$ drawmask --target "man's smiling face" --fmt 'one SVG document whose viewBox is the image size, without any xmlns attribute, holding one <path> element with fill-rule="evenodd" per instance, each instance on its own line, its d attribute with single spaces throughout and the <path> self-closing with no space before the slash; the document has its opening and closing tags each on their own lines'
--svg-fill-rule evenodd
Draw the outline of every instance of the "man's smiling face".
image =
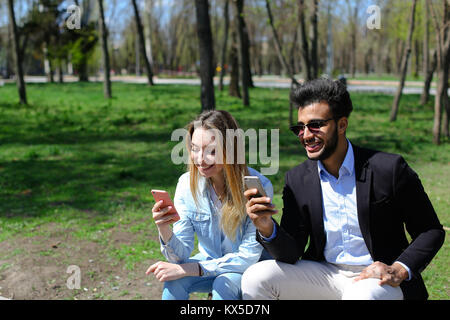
<svg viewBox="0 0 450 320">
<path fill-rule="evenodd" d="M 307 153 L 308 158 L 312 160 L 324 160 L 331 156 L 335 152 L 338 142 L 338 133 L 337 124 L 330 109 L 328 104 L 325 102 L 316 102 L 304 107 L 299 108 L 298 115 L 298 124 L 307 124 L 318 121 L 323 123 L 319 130 L 312 132 L 309 128 L 305 126 L 303 134 L 299 134 L 299 138 Z M 322 122 L 330 118 L 331 120 L 324 122 Z"/>
</svg>

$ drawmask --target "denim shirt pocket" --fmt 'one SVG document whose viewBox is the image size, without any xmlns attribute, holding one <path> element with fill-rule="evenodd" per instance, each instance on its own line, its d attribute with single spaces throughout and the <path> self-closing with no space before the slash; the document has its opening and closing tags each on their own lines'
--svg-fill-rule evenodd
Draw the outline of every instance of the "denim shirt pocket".
<svg viewBox="0 0 450 320">
<path fill-rule="evenodd" d="M 195 231 L 199 237 L 208 237 L 210 234 L 210 223 L 211 217 L 209 213 L 200 211 L 190 211 L 189 214 L 193 226 Z"/>
</svg>

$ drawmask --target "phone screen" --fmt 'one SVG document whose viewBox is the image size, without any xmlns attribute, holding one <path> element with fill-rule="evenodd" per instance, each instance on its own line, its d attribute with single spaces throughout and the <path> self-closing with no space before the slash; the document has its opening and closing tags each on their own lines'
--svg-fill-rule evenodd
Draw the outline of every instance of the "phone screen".
<svg viewBox="0 0 450 320">
<path fill-rule="evenodd" d="M 265 197 L 267 196 L 265 191 L 258 177 L 252 176 L 245 176 L 244 178 L 244 182 L 247 190 L 250 189 L 256 188 L 258 190 L 258 194 L 254 196 L 256 197 Z"/>
<path fill-rule="evenodd" d="M 163 200 L 163 205 L 162 209 L 168 206 L 172 206 L 172 209 L 166 214 L 176 214 L 176 216 L 171 220 L 176 221 L 180 220 L 179 214 L 177 212 L 172 200 L 171 200 L 170 196 L 167 191 L 162 190 L 158 190 L 153 189 L 151 192 L 156 202 Z"/>
</svg>

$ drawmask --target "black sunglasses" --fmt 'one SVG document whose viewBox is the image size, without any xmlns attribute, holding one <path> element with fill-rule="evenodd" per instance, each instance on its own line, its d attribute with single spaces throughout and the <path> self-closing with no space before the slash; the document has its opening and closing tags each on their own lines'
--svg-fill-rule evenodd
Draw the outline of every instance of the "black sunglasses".
<svg viewBox="0 0 450 320">
<path fill-rule="evenodd" d="M 305 127 L 309 127 L 308 128 L 310 132 L 315 134 L 320 132 L 320 128 L 326 125 L 326 121 L 327 122 L 334 119 L 335 118 L 328 118 L 330 119 L 318 120 L 314 120 L 307 124 L 301 124 L 301 123 L 296 125 L 290 126 L 290 130 L 297 136 L 302 136 L 304 133 Z"/>
</svg>

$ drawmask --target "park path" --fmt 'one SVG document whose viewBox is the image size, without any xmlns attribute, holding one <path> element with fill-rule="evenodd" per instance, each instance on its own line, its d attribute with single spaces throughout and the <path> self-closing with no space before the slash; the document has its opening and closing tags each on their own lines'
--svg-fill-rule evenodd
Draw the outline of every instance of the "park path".
<svg viewBox="0 0 450 320">
<path fill-rule="evenodd" d="M 349 92 L 370 92 L 388 94 L 395 94 L 398 85 L 398 81 L 388 80 L 347 80 L 347 87 Z M 255 87 L 276 88 L 290 88 L 290 79 L 277 76 L 254 76 L 253 80 Z M 173 84 L 196 85 L 200 85 L 200 79 L 194 78 L 161 78 L 154 76 L 154 84 Z M 423 81 L 406 81 L 405 86 L 403 90 L 403 94 L 422 94 Z M 113 82 L 134 83 L 147 83 L 147 78 L 144 76 L 133 76 L 112 76 L 111 79 Z M 30 83 L 43 83 L 47 82 L 46 76 L 25 76 L 25 82 Z M 74 76 L 64 76 L 64 82 L 77 82 L 78 78 Z M 103 77 L 89 77 L 89 81 L 102 81 Z M 435 95 L 436 91 L 434 82 L 430 90 L 430 94 Z M 14 82 L 14 79 L 0 80 L 0 87 L 3 82 Z M 224 83 L 226 86 L 229 82 L 229 78 L 225 76 Z M 218 77 L 214 77 L 214 82 L 216 86 L 219 82 Z M 449 94 L 450 96 L 450 87 Z"/>
</svg>

